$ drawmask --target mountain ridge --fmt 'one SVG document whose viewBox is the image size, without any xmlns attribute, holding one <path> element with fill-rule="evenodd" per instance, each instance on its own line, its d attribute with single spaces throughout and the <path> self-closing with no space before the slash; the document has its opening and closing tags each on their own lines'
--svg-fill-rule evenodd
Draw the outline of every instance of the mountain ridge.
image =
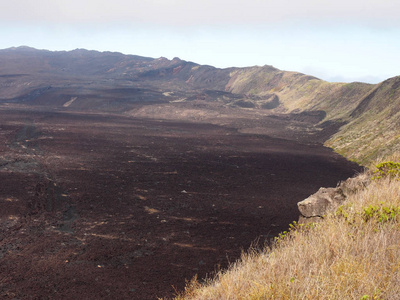
<svg viewBox="0 0 400 300">
<path fill-rule="evenodd" d="M 70 51 L 59 51 L 39 50 L 25 46 L 0 50 L 0 58 L 3 64 L 0 70 L 0 101 L 4 103 L 10 101 L 39 106 L 61 107 L 71 99 L 77 97 L 76 101 L 68 105 L 68 109 L 96 109 L 102 111 L 125 113 L 136 109 L 138 103 L 147 105 L 157 103 L 193 103 L 195 99 L 208 104 L 219 103 L 224 107 L 236 107 L 240 109 L 252 109 L 256 111 L 271 114 L 296 114 L 310 112 L 321 114 L 319 120 L 313 124 L 322 127 L 332 124 L 345 125 L 335 133 L 335 137 L 327 140 L 326 144 L 347 157 L 362 163 L 375 158 L 380 153 L 356 153 L 343 143 L 347 136 L 355 135 L 354 128 L 364 133 L 358 137 L 360 141 L 368 140 L 369 133 L 361 129 L 370 127 L 362 122 L 368 122 L 372 118 L 367 118 L 368 111 L 379 111 L 382 126 L 393 127 L 383 120 L 392 118 L 398 114 L 399 92 L 398 77 L 391 78 L 377 84 L 371 84 L 358 82 L 348 83 L 331 83 L 303 73 L 283 71 L 268 65 L 240 68 L 234 67 L 221 69 L 206 65 L 201 65 L 175 57 L 171 60 L 163 57 L 154 58 L 123 54 L 118 52 L 101 52 L 93 50 L 77 49 Z M 390 140 L 394 143 L 393 149 L 398 149 L 396 135 L 391 134 Z M 392 132 L 400 127 L 395 121 Z"/>
</svg>

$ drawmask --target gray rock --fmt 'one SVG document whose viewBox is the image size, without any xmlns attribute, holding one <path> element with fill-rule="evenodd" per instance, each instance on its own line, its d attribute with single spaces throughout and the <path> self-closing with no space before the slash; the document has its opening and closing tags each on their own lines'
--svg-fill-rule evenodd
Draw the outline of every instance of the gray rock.
<svg viewBox="0 0 400 300">
<path fill-rule="evenodd" d="M 298 203 L 298 208 L 302 216 L 307 218 L 314 217 L 322 217 L 329 211 L 340 206 L 346 198 L 342 190 L 339 186 L 338 188 L 320 188 L 319 191 L 312 195 L 306 199 Z"/>
<path fill-rule="evenodd" d="M 333 211 L 343 204 L 348 196 L 366 187 L 370 183 L 368 174 L 364 173 L 354 178 L 350 178 L 342 182 L 335 188 L 321 188 L 314 194 L 302 201 L 298 203 L 298 208 L 301 214 L 299 218 L 299 223 L 308 223 L 317 221 L 329 212 Z"/>
<path fill-rule="evenodd" d="M 353 178 L 349 178 L 345 181 L 342 181 L 339 185 L 346 197 L 350 195 L 351 194 L 353 194 L 359 190 L 361 190 L 368 186 L 370 182 L 370 175 L 365 173 Z"/>
</svg>

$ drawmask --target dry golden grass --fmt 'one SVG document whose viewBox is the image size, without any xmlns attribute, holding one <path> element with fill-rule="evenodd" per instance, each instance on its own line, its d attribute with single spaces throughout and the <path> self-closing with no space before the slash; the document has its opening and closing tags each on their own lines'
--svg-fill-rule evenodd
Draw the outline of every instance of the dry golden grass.
<svg viewBox="0 0 400 300">
<path fill-rule="evenodd" d="M 250 251 L 242 256 L 241 260 L 231 265 L 228 270 L 220 272 L 214 279 L 202 284 L 194 280 L 188 285 L 184 293 L 175 299 L 341 299 L 400 299 L 400 183 L 398 179 L 383 178 L 378 180 L 373 180 L 368 187 L 351 195 L 345 205 L 341 206 L 338 211 L 327 215 L 323 222 L 305 226 L 297 225 L 285 236 L 279 239 L 273 246 L 262 251 Z"/>
</svg>

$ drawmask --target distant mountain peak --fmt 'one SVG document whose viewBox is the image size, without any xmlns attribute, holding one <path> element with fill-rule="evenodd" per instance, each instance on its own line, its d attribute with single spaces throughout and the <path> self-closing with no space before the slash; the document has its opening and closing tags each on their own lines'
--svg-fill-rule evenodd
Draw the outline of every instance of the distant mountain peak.
<svg viewBox="0 0 400 300">
<path fill-rule="evenodd" d="M 20 46 L 14 47 L 11 47 L 3 50 L 16 50 L 31 51 L 39 51 L 35 48 L 24 45 Z"/>
</svg>

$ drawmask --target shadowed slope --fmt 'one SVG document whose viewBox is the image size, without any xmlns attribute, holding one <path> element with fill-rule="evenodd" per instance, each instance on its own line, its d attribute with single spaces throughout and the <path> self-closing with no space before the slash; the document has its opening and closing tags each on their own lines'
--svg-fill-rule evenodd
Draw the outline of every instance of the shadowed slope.
<svg viewBox="0 0 400 300">
<path fill-rule="evenodd" d="M 383 82 L 378 85 L 360 101 L 360 103 L 353 112 L 349 123 L 341 128 L 326 144 L 334 149 L 344 156 L 363 163 L 367 163 L 400 151 L 400 77 L 394 77 Z"/>
</svg>

